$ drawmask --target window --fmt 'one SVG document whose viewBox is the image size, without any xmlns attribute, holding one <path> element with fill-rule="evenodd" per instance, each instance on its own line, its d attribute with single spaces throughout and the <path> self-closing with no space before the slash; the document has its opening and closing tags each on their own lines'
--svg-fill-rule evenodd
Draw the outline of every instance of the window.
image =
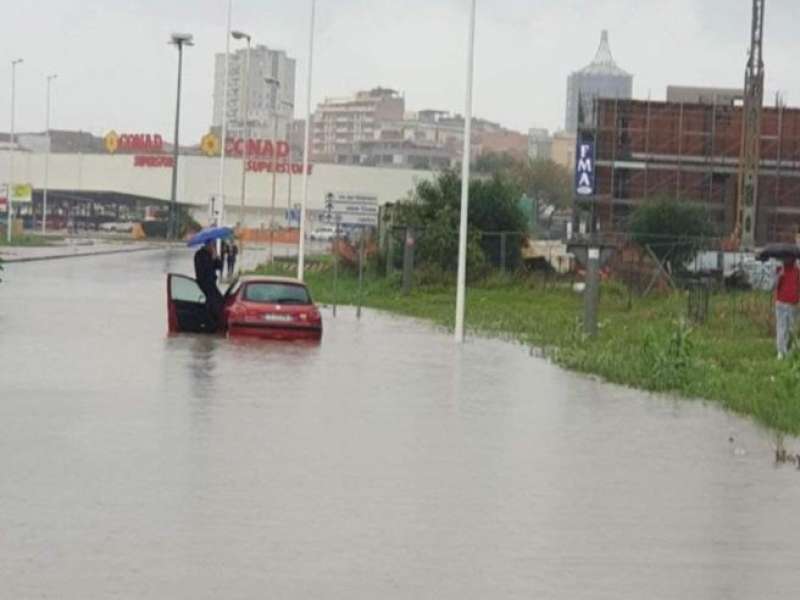
<svg viewBox="0 0 800 600">
<path fill-rule="evenodd" d="M 173 301 L 197 303 L 205 303 L 206 299 L 205 295 L 195 281 L 186 277 L 176 276 L 172 276 L 171 281 L 171 298 Z"/>
<path fill-rule="evenodd" d="M 273 283 L 249 283 L 245 289 L 244 300 L 251 302 L 273 304 L 287 304 L 306 305 L 311 304 L 311 300 L 307 290 L 304 286 L 295 284 Z"/>
</svg>

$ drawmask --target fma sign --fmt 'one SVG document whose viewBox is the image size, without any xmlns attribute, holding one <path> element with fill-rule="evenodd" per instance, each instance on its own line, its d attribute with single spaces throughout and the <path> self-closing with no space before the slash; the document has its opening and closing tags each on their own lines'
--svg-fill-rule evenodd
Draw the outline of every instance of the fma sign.
<svg viewBox="0 0 800 600">
<path fill-rule="evenodd" d="M 594 161 L 595 150 L 593 142 L 585 142 L 579 141 L 576 150 L 576 169 L 575 176 L 576 192 L 578 196 L 592 196 L 595 192 L 595 159 Z"/>
</svg>

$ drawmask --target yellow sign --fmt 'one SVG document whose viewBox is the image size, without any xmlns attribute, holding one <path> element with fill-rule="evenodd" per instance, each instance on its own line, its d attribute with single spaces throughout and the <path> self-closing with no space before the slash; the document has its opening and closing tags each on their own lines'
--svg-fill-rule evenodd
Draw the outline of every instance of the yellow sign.
<svg viewBox="0 0 800 600">
<path fill-rule="evenodd" d="M 32 202 L 33 187 L 29 184 L 14 184 L 12 187 L 12 203 L 28 203 Z"/>
<path fill-rule="evenodd" d="M 105 146 L 106 150 L 110 153 L 116 153 L 119 147 L 119 136 L 116 132 L 112 130 L 105 136 L 104 141 Z"/>
<path fill-rule="evenodd" d="M 201 141 L 201 149 L 206 155 L 211 156 L 217 156 L 220 152 L 220 142 L 218 137 L 212 133 L 207 133 L 209 134 L 204 135 Z"/>
</svg>

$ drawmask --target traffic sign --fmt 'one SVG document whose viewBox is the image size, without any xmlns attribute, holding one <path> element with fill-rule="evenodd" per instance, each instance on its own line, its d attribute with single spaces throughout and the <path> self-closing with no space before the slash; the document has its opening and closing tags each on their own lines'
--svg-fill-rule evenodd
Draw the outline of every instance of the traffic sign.
<svg viewBox="0 0 800 600">
<path fill-rule="evenodd" d="M 378 225 L 378 197 L 373 195 L 347 192 L 328 192 L 325 198 L 325 206 L 327 214 L 333 220 L 343 225 L 375 227 Z"/>
</svg>

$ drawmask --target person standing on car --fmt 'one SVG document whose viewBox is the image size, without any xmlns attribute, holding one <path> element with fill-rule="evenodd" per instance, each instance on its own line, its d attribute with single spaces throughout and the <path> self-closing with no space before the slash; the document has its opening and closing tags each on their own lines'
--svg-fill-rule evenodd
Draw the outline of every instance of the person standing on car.
<svg viewBox="0 0 800 600">
<path fill-rule="evenodd" d="M 233 240 L 228 249 L 227 260 L 228 274 L 229 278 L 233 278 L 234 276 L 237 259 L 239 251 L 237 244 Z"/>
<path fill-rule="evenodd" d="M 784 258 L 783 266 L 779 267 L 775 293 L 776 341 L 779 361 L 784 359 L 789 351 L 789 345 L 794 329 L 797 306 L 800 301 L 800 271 L 797 266 L 796 258 Z"/>
<path fill-rule="evenodd" d="M 210 241 L 198 250 L 194 255 L 195 278 L 206 299 L 206 307 L 210 321 L 215 329 L 220 328 L 224 299 L 217 286 L 217 271 L 223 268 L 222 260 L 218 257 L 216 249 L 216 241 Z"/>
</svg>

